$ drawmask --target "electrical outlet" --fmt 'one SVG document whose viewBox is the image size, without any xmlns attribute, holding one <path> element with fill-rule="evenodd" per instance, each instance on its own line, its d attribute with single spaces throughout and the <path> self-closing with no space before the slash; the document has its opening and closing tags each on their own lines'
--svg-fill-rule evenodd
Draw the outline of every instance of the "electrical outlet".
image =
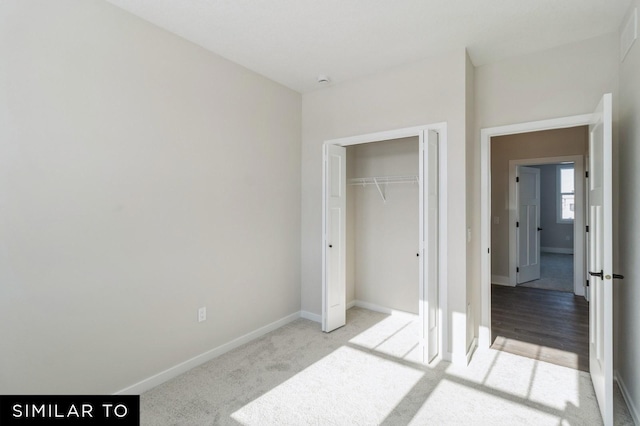
<svg viewBox="0 0 640 426">
<path fill-rule="evenodd" d="M 206 320 L 206 307 L 202 307 L 198 309 L 198 322 L 202 322 Z"/>
</svg>

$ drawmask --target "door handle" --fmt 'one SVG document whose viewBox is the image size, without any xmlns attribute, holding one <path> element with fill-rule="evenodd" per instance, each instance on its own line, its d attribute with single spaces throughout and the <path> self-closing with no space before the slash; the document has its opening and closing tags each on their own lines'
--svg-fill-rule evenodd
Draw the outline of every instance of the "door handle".
<svg viewBox="0 0 640 426">
<path fill-rule="evenodd" d="M 593 276 L 599 277 L 600 279 L 604 279 L 604 275 L 602 270 L 599 272 L 589 272 L 590 275 Z M 614 280 L 615 279 L 624 279 L 624 276 L 619 274 L 612 274 Z M 606 279 L 611 279 L 611 276 L 607 275 Z"/>
<path fill-rule="evenodd" d="M 599 272 L 589 272 L 589 275 L 592 276 L 599 277 L 600 279 L 604 279 L 603 271 L 602 270 Z"/>
<path fill-rule="evenodd" d="M 537 229 L 538 231 L 542 231 L 544 229 L 539 227 Z"/>
<path fill-rule="evenodd" d="M 332 246 L 333 245 L 329 244 L 329 248 L 332 248 Z"/>
</svg>

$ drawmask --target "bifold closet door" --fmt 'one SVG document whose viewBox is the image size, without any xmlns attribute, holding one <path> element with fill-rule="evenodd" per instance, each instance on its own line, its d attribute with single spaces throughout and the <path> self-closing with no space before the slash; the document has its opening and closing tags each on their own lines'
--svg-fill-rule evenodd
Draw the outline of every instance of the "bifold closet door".
<svg viewBox="0 0 640 426">
<path fill-rule="evenodd" d="M 420 273 L 420 307 L 421 329 L 421 342 L 424 346 L 423 351 L 423 361 L 427 363 L 434 359 L 439 353 L 439 334 L 440 330 L 439 307 L 439 272 L 438 268 L 439 230 L 439 206 L 438 133 L 432 130 L 427 130 L 421 137 L 420 148 L 421 162 L 420 169 L 422 186 L 421 186 L 420 209 L 420 242 L 422 258 Z"/>
<path fill-rule="evenodd" d="M 323 298 L 323 331 L 329 332 L 345 325 L 346 321 L 346 188 L 346 148 L 335 145 L 325 145 L 324 182 L 326 186 L 324 203 L 325 215 L 323 246 L 325 284 Z"/>
</svg>

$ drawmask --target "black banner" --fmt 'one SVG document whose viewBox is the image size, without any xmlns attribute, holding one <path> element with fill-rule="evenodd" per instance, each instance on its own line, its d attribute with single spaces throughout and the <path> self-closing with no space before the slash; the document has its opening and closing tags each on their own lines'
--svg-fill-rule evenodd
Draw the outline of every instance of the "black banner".
<svg viewBox="0 0 640 426">
<path fill-rule="evenodd" d="M 139 395 L 111 396 L 83 395 L 18 395 L 0 396 L 0 426 L 29 425 L 102 425 L 135 426 L 140 425 L 139 414 Z"/>
</svg>

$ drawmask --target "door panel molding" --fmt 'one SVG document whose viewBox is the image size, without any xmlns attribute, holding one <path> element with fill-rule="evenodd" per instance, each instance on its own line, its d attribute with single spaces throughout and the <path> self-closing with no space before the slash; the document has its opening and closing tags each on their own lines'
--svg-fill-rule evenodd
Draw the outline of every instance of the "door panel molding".
<svg viewBox="0 0 640 426">
<path fill-rule="evenodd" d="M 516 284 L 535 280 L 540 278 L 540 233 L 538 229 L 540 225 L 540 204 L 541 188 L 540 169 L 523 166 L 516 166 L 516 172 L 519 179 L 515 182 L 517 187 L 515 205 L 516 220 L 519 225 L 516 229 L 516 238 L 517 242 L 515 247 L 518 267 Z M 532 182 L 534 187 L 526 188 Z"/>
</svg>

